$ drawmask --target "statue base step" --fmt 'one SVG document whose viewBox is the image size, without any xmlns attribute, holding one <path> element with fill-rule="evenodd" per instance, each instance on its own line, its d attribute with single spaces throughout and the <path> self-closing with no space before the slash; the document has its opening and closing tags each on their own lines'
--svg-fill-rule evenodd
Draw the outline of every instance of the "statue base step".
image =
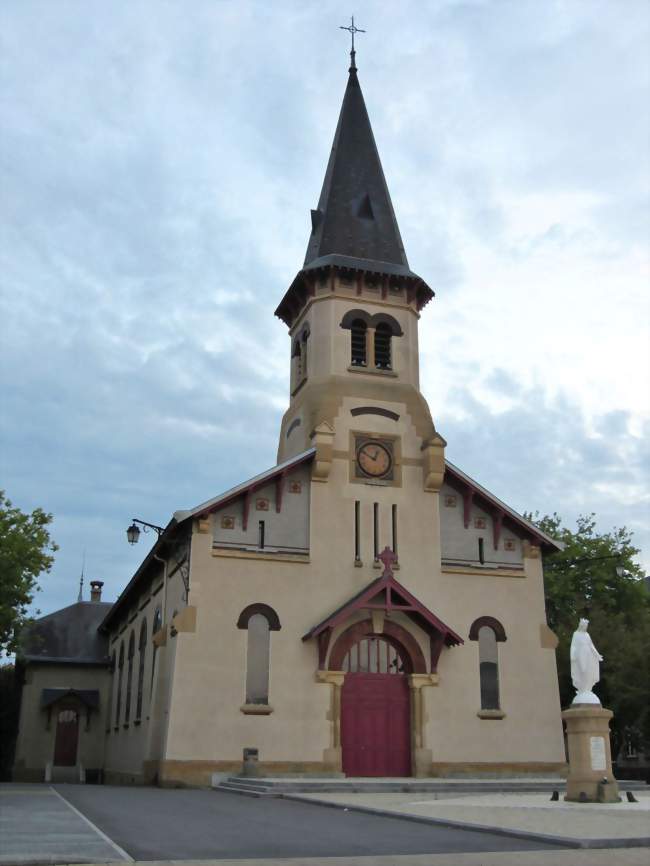
<svg viewBox="0 0 650 866">
<path fill-rule="evenodd" d="M 569 770 L 565 800 L 576 802 L 616 802 L 620 800 L 617 782 L 612 773 L 609 725 L 613 713 L 599 705 L 590 704 L 573 704 L 561 714 L 566 726 L 569 757 Z"/>
</svg>

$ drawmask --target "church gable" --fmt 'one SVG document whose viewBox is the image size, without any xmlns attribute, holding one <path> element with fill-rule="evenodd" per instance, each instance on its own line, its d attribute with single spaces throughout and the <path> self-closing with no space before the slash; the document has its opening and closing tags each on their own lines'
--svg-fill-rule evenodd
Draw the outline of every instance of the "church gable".
<svg viewBox="0 0 650 866">
<path fill-rule="evenodd" d="M 310 475 L 310 466 L 303 464 L 286 473 L 280 474 L 257 487 L 249 489 L 215 511 L 213 517 L 213 547 L 218 548 L 230 548 L 257 551 L 302 554 L 309 553 Z"/>
<path fill-rule="evenodd" d="M 445 482 L 440 490 L 440 513 L 441 555 L 443 564 L 495 567 L 503 566 L 523 568 L 523 540 L 512 526 L 498 528 L 498 518 L 490 512 L 484 503 L 474 502 L 468 505 L 465 492 Z"/>
<path fill-rule="evenodd" d="M 440 531 L 441 557 L 443 565 L 491 568 L 508 567 L 523 570 L 524 550 L 527 543 L 539 547 L 558 549 L 557 543 L 524 518 L 519 515 L 450 463 L 446 461 L 444 482 L 440 491 Z"/>
</svg>

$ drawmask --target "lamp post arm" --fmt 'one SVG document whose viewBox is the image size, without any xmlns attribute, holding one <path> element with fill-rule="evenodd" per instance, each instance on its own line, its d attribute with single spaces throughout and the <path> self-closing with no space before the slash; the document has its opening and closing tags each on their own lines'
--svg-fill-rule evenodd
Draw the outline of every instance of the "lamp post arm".
<svg viewBox="0 0 650 866">
<path fill-rule="evenodd" d="M 159 538 L 163 534 L 164 528 L 159 526 L 142 520 L 137 518 L 133 518 L 133 523 L 142 525 L 146 533 L 147 528 L 152 529 L 157 533 Z"/>
<path fill-rule="evenodd" d="M 569 566 L 585 562 L 591 562 L 615 559 L 621 559 L 621 554 L 613 554 L 609 555 L 590 557 L 583 557 L 571 559 L 558 560 L 547 563 L 546 567 L 550 568 L 557 567 Z"/>
</svg>

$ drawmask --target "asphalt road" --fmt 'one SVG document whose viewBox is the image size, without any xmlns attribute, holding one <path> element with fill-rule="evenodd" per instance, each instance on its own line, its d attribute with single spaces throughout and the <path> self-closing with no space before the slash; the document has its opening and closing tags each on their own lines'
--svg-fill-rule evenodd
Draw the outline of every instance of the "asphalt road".
<svg viewBox="0 0 650 866">
<path fill-rule="evenodd" d="M 375 855 L 540 850 L 558 850 L 553 846 L 486 833 L 427 826 L 402 820 L 369 815 L 278 799 L 257 799 L 208 790 L 176 790 L 136 787 L 56 785 L 56 789 L 114 842 L 136 860 L 165 860 L 229 858 L 370 856 Z"/>
</svg>

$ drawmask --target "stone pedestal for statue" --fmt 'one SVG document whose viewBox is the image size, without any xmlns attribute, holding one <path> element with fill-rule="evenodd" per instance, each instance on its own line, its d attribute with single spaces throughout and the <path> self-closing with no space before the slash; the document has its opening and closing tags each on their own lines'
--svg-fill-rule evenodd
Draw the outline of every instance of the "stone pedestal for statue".
<svg viewBox="0 0 650 866">
<path fill-rule="evenodd" d="M 561 714 L 566 724 L 569 759 L 566 800 L 578 802 L 616 802 L 620 800 L 617 782 L 612 773 L 609 724 L 613 714 L 611 710 L 604 709 L 601 705 L 592 703 L 575 703 Z"/>
</svg>

